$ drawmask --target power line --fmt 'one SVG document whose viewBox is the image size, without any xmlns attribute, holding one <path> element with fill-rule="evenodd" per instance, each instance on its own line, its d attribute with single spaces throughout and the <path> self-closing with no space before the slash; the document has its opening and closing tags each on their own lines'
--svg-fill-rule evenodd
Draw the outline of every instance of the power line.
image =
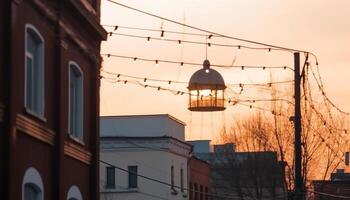
<svg viewBox="0 0 350 200">
<path fill-rule="evenodd" d="M 183 84 L 188 84 L 188 81 L 181 81 L 169 80 L 159 79 L 144 77 L 130 75 L 117 73 L 107 71 L 102 69 L 101 72 L 106 73 L 106 74 L 115 76 L 120 77 L 132 78 L 134 79 L 143 80 L 143 82 L 153 81 L 156 82 L 161 82 L 170 84 L 174 83 Z M 247 85 L 250 86 L 268 86 L 270 87 L 271 85 L 280 84 L 291 83 L 294 81 L 292 80 L 287 80 L 285 81 L 279 81 L 263 83 L 227 83 L 227 85 L 236 86 L 242 86 L 242 87 Z"/>
<path fill-rule="evenodd" d="M 110 54 L 101 54 L 102 56 L 106 56 L 107 58 L 114 57 L 128 59 L 130 59 L 136 62 L 137 61 L 139 60 L 143 61 L 152 62 L 156 64 L 157 65 L 159 65 L 159 63 L 166 63 L 177 64 L 178 66 L 183 67 L 184 65 L 199 66 L 203 66 L 203 64 L 201 63 L 187 62 L 177 61 L 165 60 L 157 59 L 153 59 L 138 57 L 126 56 L 122 55 Z M 222 65 L 216 64 L 212 64 L 209 66 L 213 67 L 230 68 L 239 68 L 242 70 L 247 69 L 245 68 L 252 69 L 263 69 L 261 70 L 270 69 L 284 69 L 284 70 L 288 69 L 293 71 L 293 69 L 287 66 L 278 66 L 274 67 L 266 66 L 248 66 L 244 65 L 238 66 Z"/>
<path fill-rule="evenodd" d="M 237 199 L 237 198 L 229 196 L 224 196 L 218 195 L 211 193 L 202 192 L 187 188 L 182 187 L 168 183 L 164 181 L 159 180 L 154 178 L 143 175 L 139 173 L 135 173 L 123 168 L 110 163 L 102 160 L 100 160 L 98 161 L 106 165 L 110 166 L 127 173 L 130 173 L 137 176 L 153 182 L 168 186 L 175 189 L 175 188 L 186 191 L 191 192 L 195 192 L 199 194 L 202 194 L 207 195 L 213 197 L 224 198 L 233 199 Z"/>
<path fill-rule="evenodd" d="M 141 13 L 166 21 L 182 26 L 186 27 L 213 35 L 215 35 L 226 38 L 240 41 L 254 44 L 263 46 L 267 46 L 272 48 L 276 48 L 287 51 L 308 53 L 312 54 L 315 58 L 317 61 L 317 58 L 313 53 L 303 50 L 294 49 L 265 43 L 240 38 L 236 37 L 234 37 L 218 33 L 200 28 L 190 25 L 186 24 L 167 18 L 139 9 L 118 2 L 113 0 L 105 0 L 116 5 Z"/>
<path fill-rule="evenodd" d="M 166 33 L 178 34 L 185 35 L 189 35 L 202 36 L 210 38 L 214 36 L 215 35 L 208 34 L 192 33 L 186 32 L 170 31 L 172 30 L 156 29 L 145 28 L 135 27 L 128 26 L 114 25 L 102 25 L 102 26 L 114 28 L 114 31 L 117 31 L 119 29 L 136 30 L 144 31 L 157 32 L 161 33 L 163 30 Z"/>
<path fill-rule="evenodd" d="M 277 48 L 263 47 L 255 47 L 243 45 L 222 44 L 218 43 L 206 42 L 202 42 L 190 40 L 184 40 L 176 39 L 164 38 L 164 34 L 163 33 L 163 37 L 159 38 L 157 37 L 145 36 L 129 34 L 112 32 L 108 32 L 110 36 L 115 35 L 127 37 L 138 38 L 142 39 L 146 39 L 147 42 L 149 42 L 153 40 L 171 42 L 176 43 L 181 46 L 184 43 L 193 44 L 204 45 L 209 47 L 214 46 L 223 47 L 236 48 L 239 50 L 243 49 L 258 50 L 264 50 L 269 52 L 267 53 L 271 53 L 272 50 L 276 51 L 277 50 L 282 50 Z"/>
<path fill-rule="evenodd" d="M 350 199 L 350 197 L 348 196 L 344 196 L 331 194 L 322 192 L 315 191 L 311 190 L 307 190 L 308 192 L 316 194 L 323 196 L 326 196 L 336 198 L 346 199 Z"/>
<path fill-rule="evenodd" d="M 197 96 L 199 95 L 191 94 L 192 93 L 188 92 L 179 90 L 175 90 L 159 86 L 141 83 L 141 82 L 136 80 L 120 79 L 118 78 L 117 80 L 102 76 L 100 77 L 111 83 L 122 83 L 126 84 L 129 83 L 133 84 L 138 85 L 145 88 L 153 88 L 158 90 L 159 91 L 168 91 L 174 94 L 175 95 L 183 95 L 185 94 L 193 96 Z M 235 104 L 239 102 L 246 102 L 250 103 L 261 102 L 283 101 L 286 102 L 290 104 L 294 104 L 290 101 L 285 99 L 275 98 L 277 99 L 244 99 L 231 98 L 227 99 L 223 99 L 229 103 L 233 103 Z M 202 95 L 200 95 L 199 96 L 204 97 L 203 95 Z"/>
</svg>

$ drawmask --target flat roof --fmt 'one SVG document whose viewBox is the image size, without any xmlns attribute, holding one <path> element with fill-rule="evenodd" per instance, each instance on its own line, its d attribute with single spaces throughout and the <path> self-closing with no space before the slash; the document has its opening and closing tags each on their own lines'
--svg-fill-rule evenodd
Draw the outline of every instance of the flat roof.
<svg viewBox="0 0 350 200">
<path fill-rule="evenodd" d="M 137 114 L 133 115 L 116 115 L 104 116 L 100 116 L 101 119 L 106 118 L 134 118 L 151 117 L 149 118 L 154 117 L 167 117 L 185 126 L 186 126 L 186 123 L 173 116 L 169 114 L 142 114 L 138 115 Z"/>
</svg>

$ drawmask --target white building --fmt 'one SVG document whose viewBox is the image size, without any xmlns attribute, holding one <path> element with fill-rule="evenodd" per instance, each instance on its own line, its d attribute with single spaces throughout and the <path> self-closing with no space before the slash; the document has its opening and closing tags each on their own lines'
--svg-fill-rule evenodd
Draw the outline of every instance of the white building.
<svg viewBox="0 0 350 200">
<path fill-rule="evenodd" d="M 114 199 L 123 200 L 151 200 L 158 199 L 181 200 L 188 199 L 187 182 L 187 162 L 192 146 L 184 142 L 184 123 L 169 115 L 137 115 L 135 116 L 123 116 L 101 117 L 100 132 L 101 137 L 100 148 L 101 150 L 100 159 L 107 163 L 100 163 L 100 181 L 101 200 L 110 200 Z M 144 176 L 155 180 L 149 180 L 141 176 Z M 168 183 L 169 185 L 163 184 Z"/>
</svg>

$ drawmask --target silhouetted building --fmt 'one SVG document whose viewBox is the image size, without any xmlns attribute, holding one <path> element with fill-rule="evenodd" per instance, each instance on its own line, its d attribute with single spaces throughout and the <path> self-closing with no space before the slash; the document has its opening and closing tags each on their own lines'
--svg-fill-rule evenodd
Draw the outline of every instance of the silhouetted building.
<svg viewBox="0 0 350 200">
<path fill-rule="evenodd" d="M 210 164 L 210 193 L 218 196 L 211 199 L 233 199 L 231 198 L 244 199 L 250 198 L 257 199 L 285 199 L 286 194 L 284 184 L 283 167 L 277 159 L 277 152 L 235 152 L 235 144 L 229 143 L 228 144 L 214 145 L 214 152 L 198 152 L 194 151 L 193 154 L 200 159 L 204 160 Z M 191 144 L 196 145 L 192 140 Z"/>
<path fill-rule="evenodd" d="M 331 180 L 318 180 L 312 181 L 312 183 L 314 191 L 313 196 L 314 196 L 314 200 L 342 200 L 349 199 L 350 195 L 350 173 L 348 173 L 344 172 L 344 169 L 337 169 L 337 171 L 336 172 L 331 174 Z"/>
<path fill-rule="evenodd" d="M 0 189 L 1 199 L 16 200 L 41 200 L 45 199 L 56 200 L 74 199 L 79 200 L 99 199 L 99 175 L 98 170 L 99 154 L 99 87 L 100 81 L 99 72 L 101 63 L 100 50 L 101 41 L 106 39 L 107 33 L 99 23 L 100 13 L 100 0 L 0 0 L 0 126 Z"/>
</svg>

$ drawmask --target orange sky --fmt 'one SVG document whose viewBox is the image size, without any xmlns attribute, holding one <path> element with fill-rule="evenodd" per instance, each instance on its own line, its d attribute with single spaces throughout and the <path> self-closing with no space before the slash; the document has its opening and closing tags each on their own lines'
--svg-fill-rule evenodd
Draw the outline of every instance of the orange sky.
<svg viewBox="0 0 350 200">
<path fill-rule="evenodd" d="M 350 1 L 346 0 L 327 1 L 323 0 L 291 0 L 191 0 L 117 0 L 119 2 L 188 24 L 222 33 L 227 35 L 310 51 L 318 56 L 320 68 L 327 94 L 334 102 L 346 111 L 350 111 L 350 70 L 348 66 L 350 62 L 349 50 L 350 38 Z M 211 113 L 192 113 L 187 110 L 187 96 L 175 96 L 167 92 L 160 92 L 154 89 L 144 88 L 130 84 L 112 84 L 102 80 L 101 91 L 101 115 L 155 114 L 160 113 L 168 113 L 187 123 L 186 134 L 187 139 L 216 139 L 221 127 L 225 125 L 228 129 L 231 122 L 248 114 L 249 108 L 238 106 L 230 106 L 225 112 Z M 137 57 L 202 63 L 205 58 L 205 46 L 185 44 L 180 47 L 176 44 L 162 41 L 151 41 L 148 45 L 144 39 L 138 39 L 119 36 L 114 36 L 102 44 L 102 53 L 107 53 Z M 161 64 L 157 67 L 152 63 L 143 62 L 139 61 L 135 63 L 131 60 L 112 58 L 104 61 L 103 68 L 108 71 L 144 77 L 172 80 L 188 81 L 190 77 L 198 68 L 191 66 L 186 66 L 182 69 L 175 65 L 169 64 Z M 266 52 L 245 50 L 238 52 L 233 48 L 211 47 L 208 51 L 208 58 L 212 63 L 230 65 L 235 58 L 235 65 L 264 65 L 268 66 L 293 65 L 293 55 L 285 52 L 273 52 L 270 56 Z M 101 23 L 125 26 L 130 26 L 159 29 L 163 21 L 112 4 L 102 0 L 102 10 Z M 227 69 L 217 69 L 223 76 L 227 83 L 269 82 L 271 74 L 274 80 L 280 80 L 293 79 L 290 71 L 272 70 L 274 71 Z M 163 22 L 163 29 L 168 30 L 195 32 L 193 30 L 174 25 L 168 22 Z M 197 37 L 173 35 L 165 35 L 169 38 L 178 39 L 195 40 L 205 42 L 205 37 Z M 158 37 L 159 34 L 138 31 L 120 30 L 121 33 Z M 238 41 L 216 39 L 212 42 L 228 44 L 244 44 Z M 185 85 L 173 85 L 169 87 L 178 90 L 185 90 Z M 255 92 L 245 91 L 243 95 L 260 96 Z"/>
</svg>

